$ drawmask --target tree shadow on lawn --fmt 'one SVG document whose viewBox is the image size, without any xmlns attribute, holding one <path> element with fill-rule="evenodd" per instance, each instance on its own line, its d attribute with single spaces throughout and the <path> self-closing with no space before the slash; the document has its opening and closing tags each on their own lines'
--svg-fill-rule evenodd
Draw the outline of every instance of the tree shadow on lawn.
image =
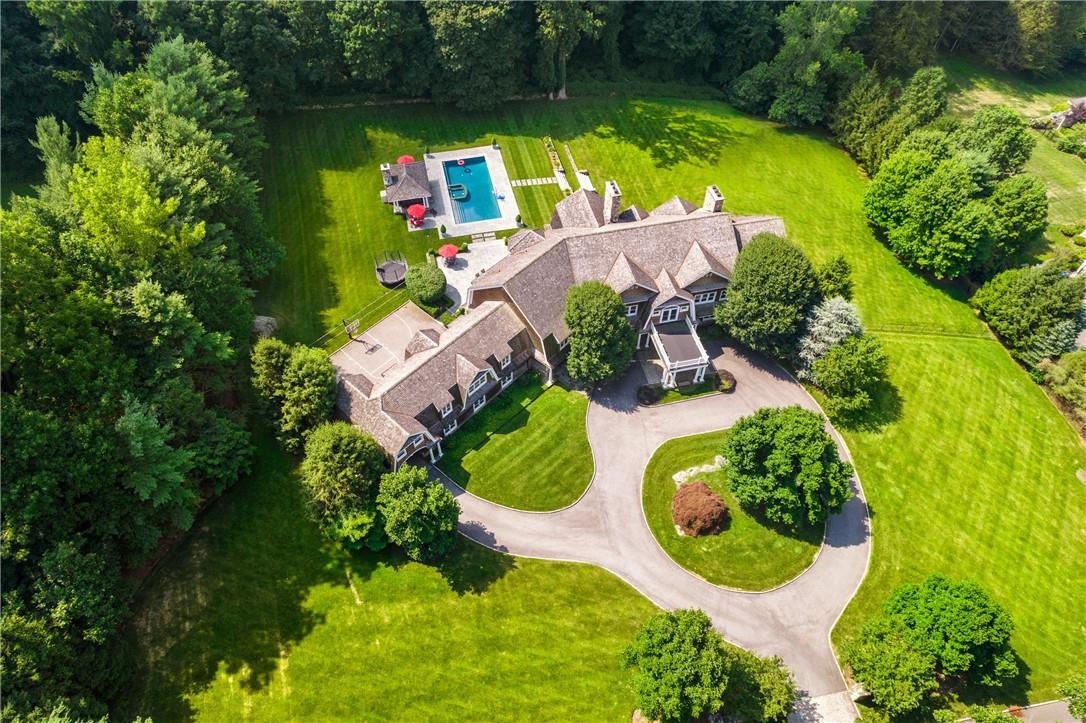
<svg viewBox="0 0 1086 723">
<path fill-rule="evenodd" d="M 967 705 L 998 705 L 1003 706 L 1018 705 L 1023 706 L 1029 704 L 1028 695 L 1032 688 L 1028 678 L 1032 671 L 1029 665 L 1012 649 L 1012 654 L 1018 669 L 1017 675 L 1008 679 L 1001 685 L 997 687 L 988 687 L 977 684 L 963 686 L 954 691 L 961 702 Z"/>
<path fill-rule="evenodd" d="M 493 137 L 501 135 L 532 136 L 553 135 L 556 141 L 568 141 L 587 134 L 620 141 L 648 151 L 655 165 L 662 168 L 685 162 L 714 166 L 718 162 L 722 147 L 736 140 L 741 132 L 732 124 L 709 115 L 675 107 L 666 102 L 645 101 L 633 98 L 601 98 L 597 96 L 572 99 L 560 102 L 533 100 L 511 104 L 504 111 L 471 113 L 438 106 L 426 106 L 422 113 L 418 107 L 366 108 L 363 125 L 407 136 L 421 149 L 436 149 L 472 143 L 489 142 Z M 433 116 L 447 113 L 451 123 L 434 123 Z M 592 112 L 592 107 L 606 104 L 606 113 Z M 546 155 L 541 143 L 538 152 Z"/>
<path fill-rule="evenodd" d="M 258 691 L 267 686 L 278 669 L 279 661 L 325 619 L 306 604 L 312 588 L 325 584 L 348 586 L 343 568 L 327 548 L 315 524 L 308 519 L 291 460 L 272 443 L 259 444 L 255 470 L 217 503 L 185 541 L 151 577 L 125 633 L 133 654 L 134 674 L 113 713 L 119 717 L 149 716 L 157 720 L 186 720 L 196 715 L 189 699 L 208 689 L 222 672 L 234 677 L 245 690 Z"/>
<path fill-rule="evenodd" d="M 611 125 L 595 128 L 594 133 L 603 138 L 616 139 L 648 151 L 655 165 L 661 169 L 681 163 L 693 163 L 714 167 L 719 161 L 722 148 L 736 140 L 738 134 L 732 124 L 695 112 L 680 110 L 663 103 L 647 103 L 639 101 L 627 101 L 619 106 L 611 116 Z"/>
<path fill-rule="evenodd" d="M 474 534 L 471 540 L 459 534 L 452 550 L 436 562 L 435 566 L 455 593 L 460 596 L 468 594 L 479 595 L 488 591 L 493 584 L 518 567 L 516 558 L 511 555 L 486 548 L 474 541 Z M 484 535 L 490 534 L 483 529 Z"/>
</svg>

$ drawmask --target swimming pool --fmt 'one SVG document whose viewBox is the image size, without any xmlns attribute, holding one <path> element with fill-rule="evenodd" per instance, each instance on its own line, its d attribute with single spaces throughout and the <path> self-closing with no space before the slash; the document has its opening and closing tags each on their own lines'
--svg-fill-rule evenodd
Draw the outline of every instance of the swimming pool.
<svg viewBox="0 0 1086 723">
<path fill-rule="evenodd" d="M 482 156 L 462 159 L 463 165 L 457 160 L 443 162 L 444 174 L 448 185 L 453 217 L 457 223 L 467 223 L 489 220 L 501 217 L 486 159 Z"/>
</svg>

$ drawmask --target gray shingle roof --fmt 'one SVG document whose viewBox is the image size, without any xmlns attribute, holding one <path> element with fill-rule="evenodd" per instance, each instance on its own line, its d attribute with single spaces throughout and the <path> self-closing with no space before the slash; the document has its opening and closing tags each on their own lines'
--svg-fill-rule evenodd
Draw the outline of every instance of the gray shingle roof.
<svg viewBox="0 0 1086 723">
<path fill-rule="evenodd" d="M 654 309 L 675 298 L 680 298 L 687 301 L 692 301 L 693 297 L 690 293 L 682 289 L 670 272 L 666 268 L 661 270 L 655 280 L 655 284 L 659 290 L 658 294 L 652 304 L 652 308 Z"/>
<path fill-rule="evenodd" d="M 619 215 L 619 221 L 629 222 L 630 221 L 639 221 L 649 217 L 649 212 L 642 208 L 636 205 L 632 205 Z"/>
<path fill-rule="evenodd" d="M 509 341 L 524 331 L 524 326 L 513 310 L 504 302 L 490 301 L 482 304 L 452 322 L 440 336 L 438 346 L 412 355 L 397 369 L 393 377 L 383 380 L 379 386 L 359 386 L 355 375 L 339 374 L 340 392 L 338 406 L 350 420 L 372 435 L 390 455 L 399 450 L 408 438 L 426 429 L 414 418 L 432 404 L 438 409 L 454 399 L 449 391 L 458 385 L 464 360 L 476 367 L 490 368 L 484 360 L 491 356 L 500 359 L 512 351 Z M 338 358 L 333 354 L 332 360 L 335 364 Z"/>
<path fill-rule="evenodd" d="M 458 384 L 458 356 L 467 357 L 476 362 L 490 356 L 503 357 L 511 351 L 508 342 L 525 328 L 513 310 L 502 302 L 492 301 L 483 304 L 453 321 L 441 338 L 439 348 L 411 357 L 394 379 L 373 392 L 383 398 L 383 409 L 415 416 L 432 403 L 439 409 L 452 399 L 448 390 Z"/>
<path fill-rule="evenodd" d="M 544 236 L 538 231 L 534 229 L 522 229 L 508 238 L 506 244 L 510 253 L 516 253 L 544 240 Z"/>
<path fill-rule="evenodd" d="M 631 263 L 624 252 L 620 252 L 603 282 L 620 294 L 636 286 L 640 286 L 650 291 L 656 291 L 657 289 L 652 279 L 645 271 L 635 264 Z"/>
<path fill-rule="evenodd" d="M 688 201 L 678 196 L 674 196 L 651 211 L 652 215 L 663 215 L 684 216 L 689 214 L 698 208 Z"/>
<path fill-rule="evenodd" d="M 569 335 L 562 318 L 565 293 L 573 284 L 588 280 L 606 281 L 620 253 L 624 254 L 629 263 L 655 279 L 663 268 L 676 275 L 690 256 L 693 242 L 697 242 L 705 257 L 705 265 L 729 278 L 741 245 L 758 233 L 769 231 L 784 236 L 784 221 L 774 216 L 734 217 L 726 213 L 715 213 L 673 199 L 663 205 L 683 210 L 683 215 L 653 214 L 639 221 L 623 221 L 592 227 L 552 227 L 544 232 L 545 239 L 503 259 L 473 281 L 472 289 L 502 287 L 541 338 L 553 334 L 559 341 Z M 577 191 L 586 198 L 602 202 L 595 192 Z M 689 263 L 694 268 L 701 264 L 696 255 Z"/>
<path fill-rule="evenodd" d="M 418 353 L 437 347 L 440 335 L 436 330 L 430 329 L 423 329 L 416 332 L 405 348 L 405 359 Z"/>
<path fill-rule="evenodd" d="M 551 221 L 552 228 L 597 228 L 605 224 L 603 201 L 597 193 L 582 188 L 568 196 L 557 204 Z"/>
<path fill-rule="evenodd" d="M 714 273 L 726 279 L 729 275 L 727 269 L 714 257 L 706 252 L 699 242 L 694 240 L 686 257 L 675 274 L 675 278 L 679 286 L 685 288 L 709 274 Z"/>
<path fill-rule="evenodd" d="M 424 161 L 417 161 L 407 164 L 390 164 L 390 172 L 395 180 L 385 191 L 387 202 L 400 202 L 431 197 L 429 180 Z"/>
</svg>

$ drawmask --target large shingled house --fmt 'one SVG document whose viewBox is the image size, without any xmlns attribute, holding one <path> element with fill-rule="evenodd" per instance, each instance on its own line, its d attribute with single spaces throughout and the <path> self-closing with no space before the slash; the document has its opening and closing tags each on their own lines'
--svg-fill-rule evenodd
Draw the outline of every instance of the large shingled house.
<svg viewBox="0 0 1086 723">
<path fill-rule="evenodd" d="M 406 460 L 434 461 L 442 454 L 441 441 L 527 369 L 536 369 L 548 380 L 564 358 L 569 332 L 562 319 L 566 292 L 572 285 L 594 279 L 610 286 L 624 299 L 628 321 L 638 332 L 638 349 L 653 347 L 664 366 L 664 385 L 675 386 L 701 381 L 711 364 L 698 336 L 697 325 L 710 319 L 729 282 L 736 257 L 743 244 L 761 231 L 784 235 L 783 220 L 773 216 L 734 216 L 723 211 L 724 198 L 716 186 L 708 186 L 700 208 L 676 196 L 649 212 L 635 206 L 621 209 L 621 191 L 614 181 L 606 183 L 604 195 L 581 189 L 557 204 L 550 223 L 542 229 L 524 229 L 508 239 L 509 255 L 472 281 L 466 302 L 468 311 L 445 328 L 409 303 L 397 311 L 397 329 L 410 328 L 410 340 L 396 351 L 396 361 L 378 377 L 353 361 L 350 342 L 331 357 L 339 375 L 339 411 L 378 440 L 398 466 Z"/>
</svg>

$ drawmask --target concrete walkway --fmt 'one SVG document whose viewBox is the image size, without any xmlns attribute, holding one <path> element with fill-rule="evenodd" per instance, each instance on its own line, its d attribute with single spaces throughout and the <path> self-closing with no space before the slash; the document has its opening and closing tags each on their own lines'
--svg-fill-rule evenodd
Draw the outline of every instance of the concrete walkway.
<svg viewBox="0 0 1086 723">
<path fill-rule="evenodd" d="M 867 509 L 858 480 L 853 480 L 853 498 L 827 524 L 823 548 L 811 567 L 790 582 L 769 592 L 751 593 L 717 587 L 679 567 L 658 545 L 645 520 L 641 499 L 642 476 L 649 459 L 660 444 L 677 437 L 723 429 L 761 407 L 797 405 L 817 410 L 817 405 L 803 388 L 775 365 L 742 351 L 706 346 L 709 353 L 737 377 L 737 390 L 733 394 L 708 396 L 654 408 L 638 407 L 633 394 L 643 378 L 637 364 L 622 380 L 593 395 L 587 417 L 588 435 L 595 462 L 595 477 L 581 500 L 562 510 L 546 513 L 519 512 L 478 498 L 444 479 L 461 505 L 460 531 L 472 540 L 496 550 L 520 556 L 583 562 L 598 565 L 617 575 L 664 609 L 701 607 L 729 641 L 761 654 L 782 656 L 804 695 L 794 720 L 850 721 L 855 713 L 829 641 L 829 633 L 866 573 L 870 549 Z M 849 454 L 834 431 L 844 458 Z"/>
</svg>

